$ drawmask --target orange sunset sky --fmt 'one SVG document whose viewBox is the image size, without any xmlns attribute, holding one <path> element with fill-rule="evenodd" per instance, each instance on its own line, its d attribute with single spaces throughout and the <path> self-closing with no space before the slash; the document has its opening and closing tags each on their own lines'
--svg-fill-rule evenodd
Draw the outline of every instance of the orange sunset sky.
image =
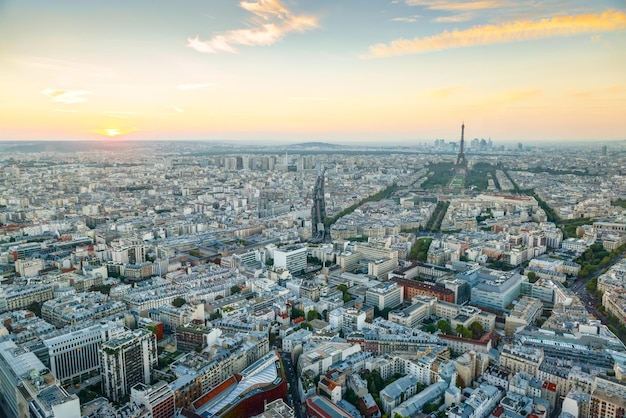
<svg viewBox="0 0 626 418">
<path fill-rule="evenodd" d="M 7 0 L 0 2 L 0 140 L 96 139 L 110 137 L 143 140 L 147 139 L 314 140 L 350 142 L 427 140 L 437 138 L 457 139 L 463 119 L 468 137 L 490 137 L 497 141 L 539 141 L 626 140 L 626 5 L 625 1 L 493 0 L 457 1 L 448 0 L 344 1 L 265 0 L 251 1 L 216 0 L 162 1 Z"/>
</svg>

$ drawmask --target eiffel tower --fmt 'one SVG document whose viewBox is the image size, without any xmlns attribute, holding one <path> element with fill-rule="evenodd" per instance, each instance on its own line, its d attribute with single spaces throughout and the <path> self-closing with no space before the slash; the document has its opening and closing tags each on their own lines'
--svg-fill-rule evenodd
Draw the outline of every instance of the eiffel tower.
<svg viewBox="0 0 626 418">
<path fill-rule="evenodd" d="M 464 152 L 464 122 L 462 125 L 462 131 L 461 135 L 460 148 L 454 168 L 455 173 L 466 174 L 467 172 L 467 161 Z"/>
</svg>

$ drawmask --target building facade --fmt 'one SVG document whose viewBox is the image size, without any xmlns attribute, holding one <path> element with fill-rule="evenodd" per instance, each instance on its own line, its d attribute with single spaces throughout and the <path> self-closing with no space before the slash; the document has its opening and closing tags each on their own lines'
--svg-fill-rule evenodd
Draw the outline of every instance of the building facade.
<svg viewBox="0 0 626 418">
<path fill-rule="evenodd" d="M 101 361 L 101 374 L 103 393 L 107 398 L 114 402 L 118 402 L 130 392 L 131 387 L 138 383 L 150 384 L 157 361 L 157 345 L 156 336 L 151 332 L 145 329 L 139 329 L 134 331 L 128 331 L 102 344 L 100 351 Z"/>
</svg>

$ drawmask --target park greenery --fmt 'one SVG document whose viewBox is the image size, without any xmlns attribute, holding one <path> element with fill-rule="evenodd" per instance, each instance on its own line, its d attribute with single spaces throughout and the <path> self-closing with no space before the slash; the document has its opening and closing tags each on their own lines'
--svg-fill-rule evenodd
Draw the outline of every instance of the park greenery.
<svg viewBox="0 0 626 418">
<path fill-rule="evenodd" d="M 610 265 L 616 258 L 621 256 L 626 250 L 626 244 L 623 245 L 616 249 L 609 252 L 600 243 L 594 243 L 577 258 L 574 261 L 581 265 L 581 269 L 579 273 L 579 277 L 585 279 L 590 277 L 596 271 L 604 268 Z"/>
<path fill-rule="evenodd" d="M 441 319 L 436 323 L 436 327 L 444 334 L 449 335 L 454 335 L 469 339 L 480 339 L 484 335 L 485 331 L 483 326 L 477 321 L 472 322 L 468 328 L 467 328 L 461 324 L 457 325 L 453 331 L 449 322 L 445 319 Z"/>
<path fill-rule="evenodd" d="M 352 205 L 344 209 L 333 217 L 326 218 L 325 223 L 331 225 L 338 221 L 342 217 L 352 213 L 359 207 L 366 203 L 371 202 L 375 202 L 380 201 L 386 199 L 390 197 L 399 189 L 398 185 L 394 183 L 386 188 L 372 195 L 360 200 L 359 202 Z"/>
<path fill-rule="evenodd" d="M 449 162 L 441 162 L 437 163 L 430 163 L 428 166 L 429 173 L 427 179 L 422 183 L 421 187 L 425 189 L 433 189 L 439 187 L 445 187 L 450 181 L 452 177 L 452 169 L 455 163 Z"/>
<path fill-rule="evenodd" d="M 478 190 L 486 190 L 488 187 L 488 180 L 490 176 L 497 183 L 496 175 L 496 171 L 497 167 L 488 163 L 482 162 L 478 162 L 472 166 L 465 178 L 465 183 L 468 188 L 472 187 Z"/>
<path fill-rule="evenodd" d="M 428 231 L 434 232 L 438 232 L 440 228 L 443 219 L 446 213 L 450 203 L 447 201 L 439 201 L 436 206 L 436 207 L 425 228 Z"/>
<path fill-rule="evenodd" d="M 625 208 L 626 208 L 626 199 L 618 199 L 611 202 L 611 205 L 620 207 Z"/>
<path fill-rule="evenodd" d="M 424 262 L 426 261 L 429 248 L 432 242 L 432 238 L 419 238 L 416 242 L 411 249 L 410 255 L 409 256 L 409 260 L 414 261 L 420 261 Z"/>
</svg>

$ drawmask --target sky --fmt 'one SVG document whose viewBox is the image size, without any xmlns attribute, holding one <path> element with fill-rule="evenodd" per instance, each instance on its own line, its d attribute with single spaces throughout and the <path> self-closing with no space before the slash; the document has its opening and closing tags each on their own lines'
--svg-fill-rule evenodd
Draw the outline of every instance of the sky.
<svg viewBox="0 0 626 418">
<path fill-rule="evenodd" d="M 0 0 L 0 140 L 88 140 L 92 139 L 167 140 L 317 141 L 340 142 L 459 140 L 461 123 L 465 123 L 465 138 L 491 138 L 495 143 L 514 141 L 605 141 L 626 139 L 626 1 L 609 0 L 255 0 L 104 0 Z"/>
</svg>

